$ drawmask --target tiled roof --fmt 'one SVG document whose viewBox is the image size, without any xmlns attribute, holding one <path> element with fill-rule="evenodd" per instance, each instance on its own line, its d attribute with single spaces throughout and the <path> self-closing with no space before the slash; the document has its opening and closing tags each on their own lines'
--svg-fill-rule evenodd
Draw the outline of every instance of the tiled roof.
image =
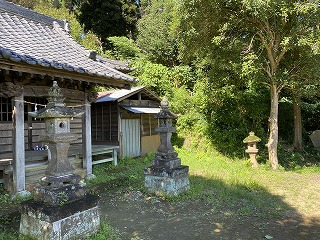
<svg viewBox="0 0 320 240">
<path fill-rule="evenodd" d="M 82 74 L 87 74 L 102 77 L 130 82 L 136 82 L 134 78 L 126 74 L 116 70 L 100 61 L 96 61 L 89 58 L 90 52 L 77 43 L 62 27 L 63 22 L 32 11 L 14 4 L 9 3 L 3 0 L 0 0 L 0 63 L 2 58 L 17 63 L 25 63 L 42 67 L 60 69 Z"/>
<path fill-rule="evenodd" d="M 120 71 L 123 72 L 130 72 L 134 70 L 134 68 L 129 67 L 129 62 L 126 62 L 115 60 L 110 59 L 99 56 L 97 57 L 97 61 L 99 61 L 110 67 Z"/>
</svg>

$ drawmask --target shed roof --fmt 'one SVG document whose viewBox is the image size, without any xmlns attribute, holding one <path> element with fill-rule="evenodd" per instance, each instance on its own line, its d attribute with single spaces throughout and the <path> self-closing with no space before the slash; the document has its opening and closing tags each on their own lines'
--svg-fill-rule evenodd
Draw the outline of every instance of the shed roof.
<svg viewBox="0 0 320 240">
<path fill-rule="evenodd" d="M 137 81 L 132 77 L 113 68 L 122 65 L 118 62 L 112 62 L 107 65 L 105 61 L 96 60 L 90 57 L 91 51 L 87 50 L 75 41 L 64 27 L 63 21 L 58 20 L 8 2 L 0 0 L 0 68 L 7 69 L 13 69 L 10 64 L 22 66 L 25 67 L 16 69 L 22 69 L 27 72 L 28 70 L 36 67 L 44 71 L 57 70 L 72 73 L 75 78 L 78 76 L 91 82 L 107 83 L 116 85 L 119 83 L 132 83 Z"/>
<path fill-rule="evenodd" d="M 126 89 L 114 90 L 103 92 L 99 92 L 98 95 L 96 102 L 108 102 L 117 101 L 119 102 L 139 92 L 143 91 L 154 99 L 159 100 L 160 102 L 160 98 L 155 94 L 144 86 L 140 86 L 136 87 L 133 87 L 129 90 Z"/>
</svg>

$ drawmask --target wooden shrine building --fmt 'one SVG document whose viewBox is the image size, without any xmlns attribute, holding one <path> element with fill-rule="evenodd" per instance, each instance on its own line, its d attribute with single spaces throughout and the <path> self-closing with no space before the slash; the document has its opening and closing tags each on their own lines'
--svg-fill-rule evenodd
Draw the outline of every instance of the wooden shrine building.
<svg viewBox="0 0 320 240">
<path fill-rule="evenodd" d="M 158 125 L 158 120 L 154 118 L 154 114 L 159 112 L 160 101 L 159 97 L 145 87 L 141 86 L 139 87 L 134 87 L 130 90 L 123 89 L 104 92 L 100 92 L 95 103 L 92 104 L 92 140 L 94 144 L 120 145 L 120 156 L 123 157 L 129 156 L 134 157 L 143 155 L 149 152 L 155 152 L 160 145 L 160 137 L 155 131 L 155 129 Z"/>
<path fill-rule="evenodd" d="M 79 140 L 73 144 L 74 149 L 71 157 L 79 160 L 74 162 L 76 171 L 83 176 L 92 174 L 91 113 L 91 101 L 95 100 L 96 96 L 92 91 L 96 86 L 114 87 L 130 89 L 131 84 L 137 81 L 125 73 L 130 70 L 126 63 L 110 60 L 97 56 L 96 52 L 87 50 L 80 45 L 70 36 L 67 22 L 58 20 L 8 2 L 0 0 L 0 181 L 7 180 L 6 186 L 11 187 L 14 193 L 24 192 L 28 183 L 28 169 L 37 166 L 39 160 L 47 161 L 45 147 L 40 138 L 45 131 L 44 120 L 29 117 L 28 112 L 41 108 L 47 104 L 48 90 L 55 80 L 62 89 L 67 106 L 78 108 L 82 108 L 85 112 L 84 116 L 71 120 L 71 132 L 78 134 Z"/>
</svg>

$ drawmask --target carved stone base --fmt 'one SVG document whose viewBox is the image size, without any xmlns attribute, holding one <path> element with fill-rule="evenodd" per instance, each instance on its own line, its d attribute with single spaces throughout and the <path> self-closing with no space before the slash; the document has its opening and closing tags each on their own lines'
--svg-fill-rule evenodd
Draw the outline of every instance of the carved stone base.
<svg viewBox="0 0 320 240">
<path fill-rule="evenodd" d="M 40 184 L 43 185 L 35 188 L 34 193 L 34 200 L 39 202 L 43 202 L 45 204 L 55 206 L 64 204 L 70 202 L 75 201 L 84 197 L 87 192 L 86 188 L 84 184 L 79 183 L 81 178 L 80 176 L 73 174 L 58 177 L 52 176 L 48 176 L 42 179 Z"/>
<path fill-rule="evenodd" d="M 100 229 L 100 218 L 98 208 L 99 197 L 92 195 L 86 195 L 85 197 L 72 203 L 68 203 L 62 206 L 49 206 L 30 200 L 22 203 L 20 208 L 21 214 L 20 229 L 20 233 L 40 240 L 63 239 L 63 240 L 72 239 L 82 239 L 95 233 Z"/>
<path fill-rule="evenodd" d="M 173 169 L 178 167 L 181 166 L 181 159 L 179 158 L 169 159 L 165 159 L 157 158 L 153 160 L 152 163 L 153 166 L 157 166 L 157 168 L 162 168 Z"/>
<path fill-rule="evenodd" d="M 164 194 L 170 196 L 175 196 L 189 189 L 190 187 L 188 176 L 189 166 L 180 166 L 174 169 L 157 168 L 149 167 L 145 169 L 145 186 L 149 192 L 154 193 L 158 195 Z"/>
</svg>

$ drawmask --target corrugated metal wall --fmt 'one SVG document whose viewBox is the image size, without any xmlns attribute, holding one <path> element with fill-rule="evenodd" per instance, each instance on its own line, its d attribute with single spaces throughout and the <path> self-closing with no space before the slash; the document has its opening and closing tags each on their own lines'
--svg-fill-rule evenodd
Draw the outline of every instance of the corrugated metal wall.
<svg viewBox="0 0 320 240">
<path fill-rule="evenodd" d="M 124 157 L 135 157 L 140 156 L 140 119 L 121 119 L 121 156 Z"/>
</svg>

